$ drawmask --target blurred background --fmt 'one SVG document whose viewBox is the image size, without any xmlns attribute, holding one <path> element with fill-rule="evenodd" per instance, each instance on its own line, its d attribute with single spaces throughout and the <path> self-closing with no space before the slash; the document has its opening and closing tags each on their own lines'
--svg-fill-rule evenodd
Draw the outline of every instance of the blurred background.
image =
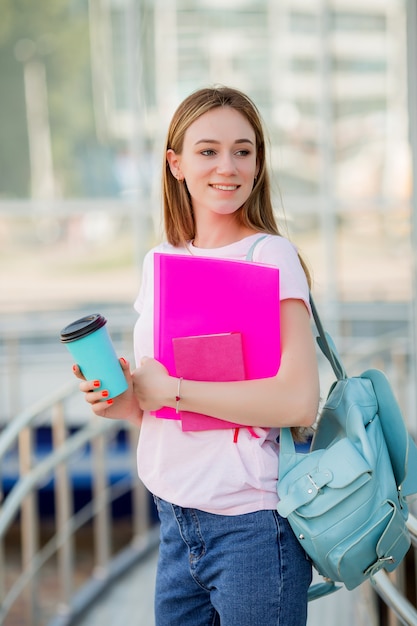
<svg viewBox="0 0 417 626">
<path fill-rule="evenodd" d="M 47 0 L 40 5 L 29 0 L 1 0 L 0 51 L 1 98 L 0 107 L 0 314 L 6 328 L 18 324 L 25 332 L 45 323 L 57 334 L 61 321 L 71 322 L 73 315 L 112 306 L 132 320 L 132 304 L 138 290 L 143 253 L 160 238 L 160 176 L 163 140 L 173 111 L 184 97 L 199 87 L 220 83 L 246 90 L 259 107 L 269 133 L 275 207 L 282 224 L 306 258 L 314 276 L 314 293 L 330 323 L 341 321 L 342 310 L 353 303 L 367 317 L 397 317 L 405 322 L 412 295 L 411 227 L 411 161 L 408 129 L 406 3 L 398 0 L 345 1 L 228 0 Z M 10 389 L 2 389 L 1 420 L 10 419 Z M 44 392 L 53 383 L 45 378 L 37 391 Z M 370 319 L 372 332 L 377 332 L 374 319 Z"/>
<path fill-rule="evenodd" d="M 169 121 L 179 102 L 196 88 L 221 83 L 244 90 L 257 104 L 268 129 L 275 209 L 285 233 L 297 244 L 313 273 L 313 292 L 325 324 L 334 335 L 351 374 L 374 363 L 389 373 L 412 432 L 417 431 L 414 327 L 415 323 L 412 131 L 414 64 L 408 61 L 416 29 L 414 0 L 85 0 L 0 0 L 0 395 L 0 424 L 5 428 L 19 412 L 71 379 L 71 359 L 57 339 L 61 328 L 78 317 L 94 312 L 105 313 L 119 353 L 132 358 L 131 336 L 135 317 L 132 305 L 140 285 L 143 253 L 161 239 L 160 184 L 163 144 Z M 71 429 L 85 422 L 89 415 L 76 394 L 69 402 L 64 418 Z"/>
</svg>

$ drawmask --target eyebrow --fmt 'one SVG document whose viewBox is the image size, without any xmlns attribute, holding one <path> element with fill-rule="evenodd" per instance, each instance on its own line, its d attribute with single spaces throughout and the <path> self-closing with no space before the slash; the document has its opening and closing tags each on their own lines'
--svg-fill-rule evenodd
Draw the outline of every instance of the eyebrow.
<svg viewBox="0 0 417 626">
<path fill-rule="evenodd" d="M 217 145 L 221 143 L 220 141 L 212 139 L 204 139 L 204 138 L 195 142 L 195 146 L 196 145 L 204 143 L 215 144 Z M 243 144 L 248 143 L 252 145 L 254 145 L 253 141 L 247 138 L 240 138 L 242 139 L 238 139 L 233 143 L 238 144 Z"/>
</svg>

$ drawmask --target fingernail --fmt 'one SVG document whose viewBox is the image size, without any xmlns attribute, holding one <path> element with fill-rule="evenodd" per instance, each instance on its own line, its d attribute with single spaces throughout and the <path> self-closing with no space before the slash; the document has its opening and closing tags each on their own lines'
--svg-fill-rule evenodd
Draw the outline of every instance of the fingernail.
<svg viewBox="0 0 417 626">
<path fill-rule="evenodd" d="M 72 369 L 75 373 L 77 370 L 77 365 L 73 365 L 72 368 Z"/>
<path fill-rule="evenodd" d="M 100 382 L 99 380 L 95 380 L 93 384 L 96 388 L 100 387 Z"/>
<path fill-rule="evenodd" d="M 108 397 L 109 393 L 107 390 L 103 390 L 101 393 L 102 397 Z"/>
<path fill-rule="evenodd" d="M 108 405 L 109 405 L 113 404 L 113 400 L 111 399 L 109 399 L 106 401 Z"/>
<path fill-rule="evenodd" d="M 126 359 L 124 357 L 120 357 L 120 359 L 125 365 L 127 363 Z"/>
</svg>

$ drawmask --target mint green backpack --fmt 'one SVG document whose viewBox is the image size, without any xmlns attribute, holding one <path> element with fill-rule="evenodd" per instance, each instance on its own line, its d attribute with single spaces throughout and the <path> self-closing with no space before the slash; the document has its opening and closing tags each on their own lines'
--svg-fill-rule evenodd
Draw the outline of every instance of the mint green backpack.
<svg viewBox="0 0 417 626">
<path fill-rule="evenodd" d="M 324 331 L 312 298 L 312 311 L 319 334 L 318 343 L 323 353 L 329 361 L 336 376 L 322 410 L 309 452 L 304 454 L 296 451 L 290 429 L 281 428 L 280 442 L 278 493 L 279 497 L 278 512 L 288 520 L 295 534 L 318 572 L 326 579 L 325 583 L 310 586 L 309 599 L 314 599 L 338 589 L 334 582 L 341 582 L 349 589 L 353 589 L 382 569 L 393 572 L 405 557 L 411 542 L 406 522 L 408 515 L 406 496 L 417 492 L 417 447 L 407 431 L 403 417 L 388 380 L 383 372 L 372 368 L 355 377 L 348 377 L 332 340 Z"/>
</svg>

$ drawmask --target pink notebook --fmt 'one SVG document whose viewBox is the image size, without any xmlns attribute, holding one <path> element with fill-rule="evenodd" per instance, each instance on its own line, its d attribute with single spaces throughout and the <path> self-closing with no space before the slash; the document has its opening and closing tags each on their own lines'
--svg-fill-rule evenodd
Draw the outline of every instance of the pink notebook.
<svg viewBox="0 0 417 626">
<path fill-rule="evenodd" d="M 175 365 L 173 345 L 173 338 L 197 335 L 208 335 L 224 333 L 241 333 L 246 379 L 252 379 L 276 376 L 280 363 L 279 290 L 279 271 L 276 267 L 249 262 L 170 254 L 154 253 L 155 282 L 154 299 L 154 357 L 164 364 L 171 375 L 178 376 Z M 173 408 L 164 407 L 154 413 L 158 417 L 169 419 L 180 419 Z"/>
<path fill-rule="evenodd" d="M 190 380 L 223 382 L 245 380 L 245 374 L 241 333 L 223 333 L 221 334 L 173 338 L 173 348 L 177 376 Z M 219 419 L 202 414 L 185 411 L 180 411 L 183 431 L 197 431 L 202 430 L 236 428 L 239 424 Z"/>
</svg>

